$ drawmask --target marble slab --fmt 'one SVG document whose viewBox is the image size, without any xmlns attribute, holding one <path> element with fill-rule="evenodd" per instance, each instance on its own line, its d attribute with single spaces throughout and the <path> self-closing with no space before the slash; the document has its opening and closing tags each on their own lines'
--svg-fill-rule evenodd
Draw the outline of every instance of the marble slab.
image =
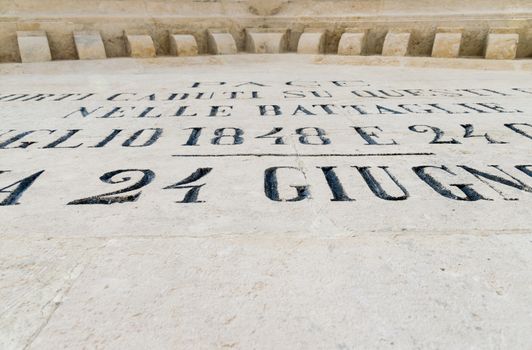
<svg viewBox="0 0 532 350">
<path fill-rule="evenodd" d="M 407 67 L 402 59 L 398 67 L 373 67 L 311 55 L 237 55 L 77 61 L 1 65 L 0 105 L 0 349 L 101 349 L 239 349 L 476 348 L 525 349 L 530 347 L 532 265 L 532 116 L 530 72 L 515 70 L 490 71 Z"/>
</svg>

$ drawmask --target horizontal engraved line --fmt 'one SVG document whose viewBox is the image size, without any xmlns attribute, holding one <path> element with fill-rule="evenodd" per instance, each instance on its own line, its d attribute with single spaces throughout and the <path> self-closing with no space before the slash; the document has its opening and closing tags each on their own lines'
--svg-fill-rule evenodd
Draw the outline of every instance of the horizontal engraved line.
<svg viewBox="0 0 532 350">
<path fill-rule="evenodd" d="M 432 156 L 436 153 L 368 153 L 346 154 L 330 153 L 332 154 L 293 154 L 271 153 L 256 154 L 252 153 L 236 153 L 234 154 L 175 154 L 171 156 L 176 157 L 382 157 L 405 156 Z"/>
</svg>

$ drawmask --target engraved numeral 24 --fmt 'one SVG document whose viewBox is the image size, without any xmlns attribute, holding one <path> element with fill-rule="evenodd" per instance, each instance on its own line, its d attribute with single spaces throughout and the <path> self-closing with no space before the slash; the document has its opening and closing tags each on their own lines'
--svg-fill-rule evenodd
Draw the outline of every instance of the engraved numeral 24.
<svg viewBox="0 0 532 350">
<path fill-rule="evenodd" d="M 129 185 L 119 190 L 114 191 L 82 198 L 71 201 L 66 205 L 87 205 L 100 204 L 107 205 L 111 204 L 133 202 L 137 201 L 142 192 L 141 189 L 150 184 L 155 179 L 155 173 L 149 169 L 120 169 L 105 173 L 99 178 L 103 182 L 109 184 L 129 183 Z M 199 198 L 200 190 L 206 183 L 193 184 L 208 175 L 213 168 L 199 168 L 190 175 L 174 184 L 165 187 L 162 189 L 186 189 L 187 191 L 181 200 L 176 201 L 176 203 L 203 203 Z M 45 171 L 42 170 L 33 174 L 4 187 L 0 189 L 0 194 L 6 194 L 6 197 L 0 199 L 0 206 L 7 206 L 18 205 L 22 196 Z M 10 171 L 0 170 L 0 175 Z"/>
</svg>

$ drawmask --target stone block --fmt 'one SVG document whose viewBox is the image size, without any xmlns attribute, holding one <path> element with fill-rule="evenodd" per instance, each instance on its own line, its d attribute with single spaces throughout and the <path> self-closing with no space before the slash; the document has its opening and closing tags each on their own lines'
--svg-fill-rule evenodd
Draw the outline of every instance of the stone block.
<svg viewBox="0 0 532 350">
<path fill-rule="evenodd" d="M 43 31 L 17 31 L 17 38 L 21 60 L 24 63 L 36 62 L 51 61 L 52 58 L 48 40 L 46 33 Z"/>
<path fill-rule="evenodd" d="M 532 350 L 532 271 L 532 178 L 530 174 L 532 122 L 529 76 L 532 70 L 532 60 L 441 59 L 407 57 L 267 54 L 239 54 L 213 57 L 61 61 L 27 64 L 0 64 L 0 349 L 58 350 L 63 349 L 294 349 L 468 349 Z M 153 41 L 170 38 L 162 28 Z"/>
<path fill-rule="evenodd" d="M 365 52 L 366 38 L 366 31 L 362 32 L 347 32 L 343 33 L 340 39 L 338 49 L 338 55 L 360 55 Z"/>
<path fill-rule="evenodd" d="M 194 56 L 198 55 L 198 48 L 196 40 L 194 36 L 189 34 L 175 34 L 170 36 L 170 51 L 172 55 L 177 56 Z"/>
<path fill-rule="evenodd" d="M 489 33 L 488 36 L 485 54 L 485 58 L 490 59 L 515 59 L 517 51 L 517 46 L 519 39 L 519 35 L 515 33 L 502 34 L 496 33 Z"/>
<path fill-rule="evenodd" d="M 246 37 L 246 51 L 253 53 L 278 53 L 283 52 L 286 45 L 286 32 L 259 32 L 248 29 Z"/>
<path fill-rule="evenodd" d="M 432 57 L 455 58 L 459 56 L 460 49 L 462 37 L 462 33 L 436 33 L 432 51 Z"/>
<path fill-rule="evenodd" d="M 209 49 L 212 54 L 222 55 L 223 54 L 237 54 L 237 49 L 235 41 L 233 37 L 230 33 L 226 32 L 220 32 L 209 30 L 208 33 L 208 41 Z"/>
<path fill-rule="evenodd" d="M 130 57 L 139 58 L 156 57 L 156 52 L 152 38 L 148 35 L 138 35 L 126 34 L 126 44 L 127 52 Z"/>
<path fill-rule="evenodd" d="M 385 38 L 382 53 L 383 56 L 406 56 L 408 52 L 410 41 L 411 34 L 407 32 L 388 32 Z"/>
<path fill-rule="evenodd" d="M 306 32 L 302 33 L 299 39 L 297 50 L 297 53 L 304 54 L 319 54 L 324 52 L 325 36 L 325 31 L 317 31 L 315 32 Z"/>
<path fill-rule="evenodd" d="M 103 59 L 107 58 L 105 49 L 100 33 L 96 31 L 79 31 L 74 33 L 74 40 L 79 60 L 98 59 Z"/>
</svg>

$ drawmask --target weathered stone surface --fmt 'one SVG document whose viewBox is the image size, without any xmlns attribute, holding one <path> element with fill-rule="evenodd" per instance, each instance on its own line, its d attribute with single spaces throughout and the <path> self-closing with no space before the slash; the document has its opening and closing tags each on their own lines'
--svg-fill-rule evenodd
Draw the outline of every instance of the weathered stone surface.
<svg viewBox="0 0 532 350">
<path fill-rule="evenodd" d="M 83 60 L 88 59 L 106 59 L 106 54 L 105 49 L 100 33 L 96 31 L 80 31 L 78 32 L 74 32 L 74 39 L 79 59 Z"/>
<path fill-rule="evenodd" d="M 247 38 L 246 39 L 246 50 L 251 53 L 280 53 L 284 51 L 286 46 L 286 32 L 267 32 L 250 29 L 246 31 Z"/>
<path fill-rule="evenodd" d="M 50 61 L 52 59 L 48 41 L 45 31 L 17 31 L 17 38 L 20 56 L 23 63 Z"/>
<path fill-rule="evenodd" d="M 177 56 L 194 56 L 198 54 L 198 48 L 196 40 L 193 35 L 181 34 L 174 34 L 170 36 L 171 54 Z"/>
<path fill-rule="evenodd" d="M 178 349 L 220 348 L 249 349 L 414 348 L 489 348 L 498 344 L 507 349 L 525 349 L 529 347 L 531 269 L 530 234 L 436 235 L 403 235 L 395 237 L 370 236 L 335 239 L 250 236 L 200 238 L 134 238 L 106 239 L 99 242 L 58 239 L 31 241 L 7 241 L 1 245 L 0 265 L 5 274 L 0 283 L 7 288 L 2 300 L 7 311 L 1 331 L 19 335 L 3 343 L 3 349 L 19 349 L 30 343 L 27 349 L 88 348 L 130 349 L 135 348 Z M 22 332 L 35 336 L 23 339 Z"/>
<path fill-rule="evenodd" d="M 154 45 L 153 40 L 150 35 L 136 34 L 125 34 L 128 56 L 136 58 L 156 57 L 156 51 Z"/>
<path fill-rule="evenodd" d="M 530 172 L 532 126 L 531 85 L 519 62 L 466 59 L 425 60 L 421 58 L 253 54 L 212 57 L 160 57 L 154 60 L 59 61 L 33 65 L 1 64 L 0 199 L 0 349 L 115 348 L 197 349 L 398 348 L 530 348 L 531 300 L 532 182 Z M 422 69 L 427 62 L 442 65 L 508 70 Z M 383 61 L 399 67 L 370 67 Z"/>
<path fill-rule="evenodd" d="M 43 169 L 48 169 L 2 220 L 6 232 L 29 233 L 112 235 L 117 230 L 131 235 L 142 234 L 158 223 L 160 235 L 175 232 L 174 222 L 186 222 L 183 228 L 188 234 L 207 235 L 213 226 L 222 232 L 238 234 L 242 228 L 233 224 L 242 214 L 255 224 L 245 228 L 247 233 L 294 232 L 305 225 L 309 208 L 319 207 L 324 216 L 313 224 L 312 232 L 331 235 L 338 230 L 327 222 L 340 220 L 346 230 L 386 232 L 419 227 L 438 229 L 452 215 L 453 221 L 445 224 L 448 230 L 504 230 L 511 222 L 515 231 L 529 226 L 528 218 L 517 219 L 529 199 L 527 190 L 517 191 L 519 201 L 506 201 L 456 165 L 487 166 L 505 160 L 504 171 L 527 175 L 507 165 L 525 164 L 530 150 L 530 139 L 506 127 L 505 123 L 529 123 L 528 76 L 520 72 L 494 72 L 409 68 L 400 69 L 332 64 L 311 64 L 315 58 L 292 55 L 258 55 L 231 56 L 217 62 L 207 57 L 163 59 L 145 74 L 117 75 L 123 69 L 126 73 L 136 68 L 121 60 L 100 71 L 100 62 L 75 62 L 78 71 L 65 76 L 39 74 L 35 70 L 32 75 L 5 74 L 2 78 L 1 113 L 5 132 L 0 138 L 0 150 L 3 154 L 3 169 L 12 171 L 0 174 L 1 188 Z M 72 201 L 121 187 L 99 181 L 101 174 L 118 169 L 153 169 L 158 182 L 150 184 L 136 203 L 87 206 L 65 205 Z M 469 204 L 467 212 L 459 211 L 463 202 L 447 198 L 436 192 L 412 171 L 411 167 L 425 164 L 444 164 L 457 174 L 455 184 L 463 177 L 490 200 Z M 410 200 L 389 202 L 374 196 L 348 168 L 358 164 L 368 166 L 387 165 L 412 193 Z M 311 184 L 312 200 L 303 200 L 298 204 L 278 203 L 264 194 L 264 172 L 270 165 L 298 166 L 305 163 L 306 181 L 298 171 L 280 170 L 280 196 L 291 197 L 295 195 L 288 185 Z M 182 200 L 186 190 L 159 190 L 186 177 L 199 167 L 214 167 L 198 197 L 206 202 L 176 213 L 175 201 Z M 319 166 L 338 166 L 346 191 L 358 201 L 351 203 L 330 203 L 330 192 Z M 461 144 L 430 144 L 433 131 L 409 130 L 411 125 L 430 125 L 446 131 L 444 140 L 455 139 Z M 352 126 L 379 126 L 383 131 L 368 129 L 389 145 L 369 144 Z M 317 127 L 324 131 L 330 142 L 309 136 L 309 144 L 301 140 L 295 130 L 303 127 Z M 233 137 L 225 136 L 217 142 L 215 131 L 222 127 L 241 128 L 243 141 L 232 146 Z M 483 137 L 466 137 L 462 124 L 473 124 L 475 135 L 487 133 L 494 139 L 508 143 L 492 143 Z M 255 138 L 270 131 L 275 127 L 282 127 L 283 144 L 275 144 L 275 138 Z M 197 146 L 185 146 L 194 127 L 203 127 Z M 75 96 L 54 102 L 64 92 L 95 93 L 78 102 Z M 94 147 L 115 129 L 123 129 L 107 146 Z M 53 141 L 74 128 L 81 130 L 64 142 L 54 147 Z M 432 92 L 427 89 L 492 89 L 500 93 L 478 90 L 472 93 L 464 91 Z M 427 215 L 413 218 L 399 213 L 414 211 L 422 205 Z M 335 154 L 344 152 L 361 156 L 303 157 L 304 154 Z M 24 130 L 55 130 L 56 132 L 36 131 L 17 140 L 8 141 Z M 127 221 L 113 222 L 107 219 L 131 210 Z M 152 145 L 143 146 L 155 132 L 152 128 L 162 128 L 163 133 L 155 138 Z M 375 209 L 384 205 L 399 210 L 397 215 Z M 210 218 L 207 227 L 204 221 L 205 210 L 221 214 Z M 229 157 L 208 157 L 212 153 L 252 155 Z M 340 107 L 357 98 L 359 108 Z M 484 217 L 485 210 L 497 210 L 498 217 Z M 250 167 L 243 181 L 240 167 L 243 163 Z M 331 81 L 343 81 L 352 76 L 346 87 L 336 85 Z M 441 172 L 441 180 L 453 181 L 454 177 Z M 74 184 L 55 174 L 69 174 Z M 86 88 L 88 78 L 99 83 Z M 71 161 L 74 155 L 84 159 L 81 163 Z M 139 129 L 148 129 L 128 142 Z M 287 154 L 278 158 L 260 154 Z M 51 74 L 53 68 L 43 67 L 45 73 Z M 158 202 L 165 203 L 156 210 L 152 207 Z M 232 135 L 235 130 L 227 129 L 224 135 Z M 330 103 L 330 111 L 319 106 Z M 316 134 L 314 129 L 306 129 L 309 135 Z M 30 212 L 33 220 L 23 220 Z M 139 66 L 138 71 L 144 72 L 147 66 Z M 272 105 L 279 105 L 278 116 Z M 239 200 L 226 202 L 228 196 Z M 488 103 L 489 108 L 475 103 Z M 487 78 L 496 81 L 485 84 Z"/>
<path fill-rule="evenodd" d="M 382 53 L 383 56 L 406 56 L 408 52 L 411 34 L 407 32 L 394 32 L 392 31 L 387 33 L 384 43 Z"/>
<path fill-rule="evenodd" d="M 514 59 L 516 56 L 517 48 L 517 44 L 519 40 L 519 34 L 490 33 L 487 38 L 485 58 L 490 59 Z"/>
<path fill-rule="evenodd" d="M 96 239 L 70 240 L 34 240 L 21 237 L 14 239 L 0 239 L 0 269 L 2 277 L 0 281 L 0 297 L 2 301 L 0 321 L 0 348 L 5 350 L 22 349 L 29 345 L 56 311 L 63 303 L 73 285 L 78 279 L 88 263 L 94 255 L 105 243 Z"/>
<path fill-rule="evenodd" d="M 338 54 L 343 55 L 360 55 L 364 53 L 365 49 L 367 31 L 362 31 L 360 32 L 347 32 L 343 33 L 340 39 L 338 49 Z"/>
<path fill-rule="evenodd" d="M 325 38 L 325 31 L 313 30 L 315 31 L 306 31 L 302 33 L 299 39 L 297 49 L 297 53 L 302 54 L 319 54 L 324 52 Z"/>
<path fill-rule="evenodd" d="M 441 33 L 436 33 L 432 53 L 432 57 L 455 58 L 459 56 L 460 51 L 460 47 L 462 39 L 462 33 L 459 32 L 455 33 L 443 32 L 439 32 Z"/>
<path fill-rule="evenodd" d="M 39 12 L 48 15 L 103 15 L 111 13 L 122 14 L 132 14 L 138 17 L 143 15 L 156 17 L 165 16 L 172 14 L 192 18 L 203 15 L 216 17 L 229 16 L 235 17 L 247 15 L 264 16 L 280 15 L 293 17 L 298 16 L 316 17 L 325 14 L 340 16 L 348 15 L 365 17 L 374 16 L 415 16 L 422 15 L 435 17 L 435 10 L 439 10 L 437 14 L 442 17 L 470 15 L 477 17 L 495 14 L 508 15 L 527 14 L 531 3 L 527 0 L 512 0 L 510 7 L 507 1 L 491 2 L 489 7 L 485 7 L 485 0 L 471 0 L 467 2 L 432 0 L 402 0 L 398 4 L 397 0 L 365 1 L 351 1 L 323 0 L 310 2 L 305 0 L 270 0 L 266 1 L 254 0 L 222 0 L 215 2 L 211 1 L 181 0 L 177 2 L 173 0 L 133 0 L 123 1 L 95 0 L 86 0 L 82 2 L 55 2 L 45 3 L 41 0 L 26 0 L 13 2 L 13 0 L 0 0 L 0 6 L 6 14 Z"/>
<path fill-rule="evenodd" d="M 210 30 L 208 32 L 208 38 L 210 53 L 219 55 L 228 54 L 235 54 L 237 51 L 236 43 L 233 37 L 230 33 L 226 32 L 222 32 Z"/>
</svg>

